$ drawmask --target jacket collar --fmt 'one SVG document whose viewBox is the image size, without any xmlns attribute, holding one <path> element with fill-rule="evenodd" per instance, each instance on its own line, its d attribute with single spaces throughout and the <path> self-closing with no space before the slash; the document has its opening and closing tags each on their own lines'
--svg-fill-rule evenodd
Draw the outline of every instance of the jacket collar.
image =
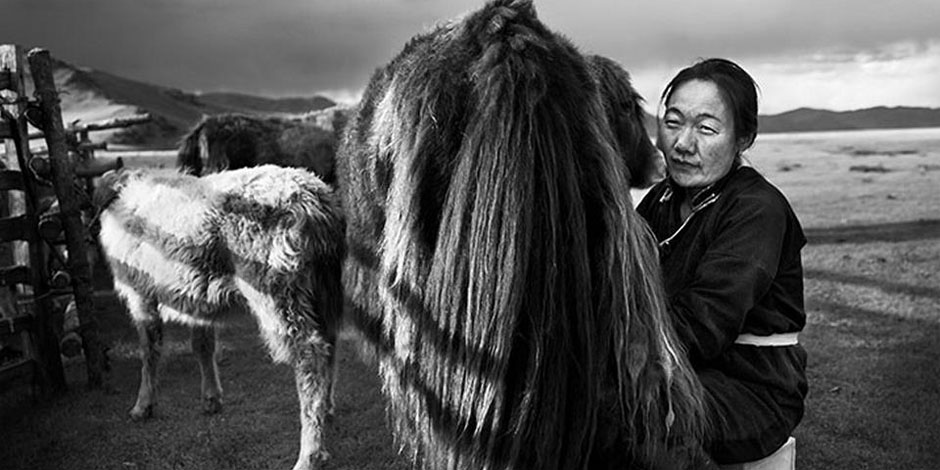
<svg viewBox="0 0 940 470">
<path fill-rule="evenodd" d="M 739 163 L 735 161 L 727 174 L 720 179 L 704 189 L 696 193 L 691 200 L 691 210 L 695 212 L 714 202 L 733 175 L 743 166 Z M 674 196 L 681 199 L 689 189 L 680 186 L 669 176 L 666 181 L 666 187 L 658 202 L 665 203 L 671 200 Z"/>
</svg>

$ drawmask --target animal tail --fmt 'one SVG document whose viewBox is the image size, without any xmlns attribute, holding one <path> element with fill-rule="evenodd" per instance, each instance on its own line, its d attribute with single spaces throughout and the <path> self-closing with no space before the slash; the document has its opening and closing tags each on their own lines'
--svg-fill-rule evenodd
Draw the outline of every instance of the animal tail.
<svg viewBox="0 0 940 470">
<path fill-rule="evenodd" d="M 177 158 L 177 167 L 180 172 L 197 176 L 201 176 L 203 172 L 204 164 L 207 160 L 208 146 L 206 132 L 210 118 L 206 116 L 182 138 L 179 147 Z"/>
<path fill-rule="evenodd" d="M 597 377 L 603 376 L 603 361 L 596 353 L 600 336 L 592 311 L 587 229 L 577 165 L 580 120 L 589 116 L 571 116 L 578 100 L 591 101 L 571 84 L 584 82 L 574 51 L 561 46 L 537 19 L 531 1 L 496 1 L 487 16 L 468 20 L 467 27 L 483 49 L 473 68 L 471 124 L 457 156 L 455 170 L 442 215 L 441 228 L 428 283 L 428 300 L 455 341 L 445 359 L 429 371 L 445 405 L 455 409 L 459 428 L 481 443 L 486 462 L 505 462 L 507 468 L 582 468 L 591 445 L 599 392 Z"/>
</svg>

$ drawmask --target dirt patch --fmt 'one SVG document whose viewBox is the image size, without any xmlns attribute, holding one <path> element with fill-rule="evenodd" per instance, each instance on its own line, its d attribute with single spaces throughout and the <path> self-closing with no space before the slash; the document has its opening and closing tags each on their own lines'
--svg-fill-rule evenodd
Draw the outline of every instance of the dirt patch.
<svg viewBox="0 0 940 470">
<path fill-rule="evenodd" d="M 853 172 L 872 173 L 885 173 L 893 171 L 893 170 L 884 166 L 885 165 L 853 165 L 849 167 L 849 171 Z"/>
<path fill-rule="evenodd" d="M 905 155 L 917 155 L 921 153 L 918 149 L 906 149 L 888 150 L 864 148 L 857 148 L 849 146 L 847 147 L 842 147 L 836 152 L 846 154 L 853 157 L 865 157 L 880 156 L 891 157 Z"/>
<path fill-rule="evenodd" d="M 879 224 L 832 227 L 810 228 L 804 230 L 809 244 L 858 243 L 864 243 L 886 241 L 892 242 L 916 240 L 935 239 L 940 238 L 940 220 L 920 220 L 916 221 Z"/>
</svg>

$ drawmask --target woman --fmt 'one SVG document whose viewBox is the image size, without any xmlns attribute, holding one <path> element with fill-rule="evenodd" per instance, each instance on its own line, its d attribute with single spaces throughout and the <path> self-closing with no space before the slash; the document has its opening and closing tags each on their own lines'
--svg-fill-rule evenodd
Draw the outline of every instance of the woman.
<svg viewBox="0 0 940 470">
<path fill-rule="evenodd" d="M 807 384 L 805 376 L 806 354 L 796 338 L 805 323 L 800 249 L 806 242 L 799 222 L 785 197 L 754 169 L 742 164 L 742 153 L 754 143 L 757 130 L 757 94 L 755 81 L 735 63 L 724 59 L 708 59 L 680 71 L 667 86 L 662 97 L 664 113 L 659 123 L 658 145 L 665 157 L 667 178 L 652 189 L 637 208 L 659 239 L 664 281 L 671 313 L 679 335 L 704 386 L 714 428 L 705 448 L 719 465 L 757 460 L 769 455 L 784 443 L 803 416 Z"/>
</svg>

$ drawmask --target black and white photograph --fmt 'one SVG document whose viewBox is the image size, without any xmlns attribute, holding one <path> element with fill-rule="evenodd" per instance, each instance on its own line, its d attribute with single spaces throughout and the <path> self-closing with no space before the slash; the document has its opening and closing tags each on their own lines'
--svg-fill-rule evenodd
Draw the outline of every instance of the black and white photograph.
<svg viewBox="0 0 940 470">
<path fill-rule="evenodd" d="M 0 0 L 0 470 L 622 470 L 934 470 L 940 468 L 940 70 L 940 4 L 933 0 L 854 2 L 843 0 L 675 1 L 553 0 Z"/>
</svg>

